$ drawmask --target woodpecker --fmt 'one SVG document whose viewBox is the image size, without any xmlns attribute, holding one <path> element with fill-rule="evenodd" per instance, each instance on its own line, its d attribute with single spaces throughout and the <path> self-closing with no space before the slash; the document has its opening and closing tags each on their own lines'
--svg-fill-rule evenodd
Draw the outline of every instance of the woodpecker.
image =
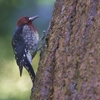
<svg viewBox="0 0 100 100">
<path fill-rule="evenodd" d="M 34 21 L 37 17 L 38 19 L 38 16 L 28 17 L 24 16 L 26 17 L 23 17 L 19 18 L 17 22 L 17 26 L 14 33 L 13 32 L 12 41 L 12 47 L 14 52 L 17 65 L 19 66 L 20 76 L 22 76 L 22 71 L 24 66 L 25 68 L 28 72 L 31 78 L 32 82 L 34 82 L 35 74 L 35 73 L 32 67 L 32 60 L 36 54 L 37 52 L 39 40 L 39 36 L 37 30 L 33 24 L 32 25 L 32 21 Z"/>
</svg>

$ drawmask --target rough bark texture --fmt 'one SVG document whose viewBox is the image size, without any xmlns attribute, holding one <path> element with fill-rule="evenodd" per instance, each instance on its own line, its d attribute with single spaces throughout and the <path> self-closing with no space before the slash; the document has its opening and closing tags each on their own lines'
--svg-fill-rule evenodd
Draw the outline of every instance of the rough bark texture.
<svg viewBox="0 0 100 100">
<path fill-rule="evenodd" d="M 42 52 L 38 70 L 36 75 L 36 79 L 34 83 L 33 91 L 31 95 L 31 100 L 100 100 L 100 0 L 56 0 L 54 7 L 53 15 L 52 18 L 48 33 L 48 36 L 46 40 L 46 44 L 43 49 L 44 49 L 44 52 Z"/>
</svg>

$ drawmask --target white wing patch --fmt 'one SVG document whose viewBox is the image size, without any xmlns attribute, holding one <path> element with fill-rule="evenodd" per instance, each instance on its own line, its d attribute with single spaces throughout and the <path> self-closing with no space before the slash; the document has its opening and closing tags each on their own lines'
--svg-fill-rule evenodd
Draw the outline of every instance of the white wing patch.
<svg viewBox="0 0 100 100">
<path fill-rule="evenodd" d="M 28 51 L 26 55 L 28 60 L 29 60 L 29 61 L 32 66 L 32 57 L 29 51 Z"/>
</svg>

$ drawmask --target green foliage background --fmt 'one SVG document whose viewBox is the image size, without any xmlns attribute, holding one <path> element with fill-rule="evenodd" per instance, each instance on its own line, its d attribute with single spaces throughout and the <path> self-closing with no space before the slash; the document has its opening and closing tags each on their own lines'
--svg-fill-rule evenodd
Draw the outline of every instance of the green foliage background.
<svg viewBox="0 0 100 100">
<path fill-rule="evenodd" d="M 0 100 L 28 100 L 30 99 L 30 95 L 32 86 L 31 80 L 26 70 L 23 70 L 23 74 L 21 78 L 19 75 L 19 71 L 18 66 L 17 66 L 15 61 L 14 56 L 11 45 L 11 41 L 12 35 L 14 31 L 16 26 L 16 22 L 19 17 L 26 16 L 30 16 L 39 15 L 39 17 L 38 19 L 34 21 L 34 24 L 37 28 L 41 36 L 43 30 L 46 30 L 49 24 L 49 22 L 51 18 L 52 14 L 53 6 L 55 0 L 0 0 L 0 37 Z M 39 52 L 33 60 L 33 66 L 36 72 L 38 64 L 39 58 Z"/>
</svg>

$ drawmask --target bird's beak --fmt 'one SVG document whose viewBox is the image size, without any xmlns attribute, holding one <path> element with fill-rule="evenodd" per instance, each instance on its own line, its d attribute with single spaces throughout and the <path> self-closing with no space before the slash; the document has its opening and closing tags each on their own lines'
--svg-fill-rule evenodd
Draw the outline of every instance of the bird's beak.
<svg viewBox="0 0 100 100">
<path fill-rule="evenodd" d="M 29 17 L 29 20 L 33 21 L 34 20 L 40 16 L 32 16 L 34 17 Z"/>
</svg>

